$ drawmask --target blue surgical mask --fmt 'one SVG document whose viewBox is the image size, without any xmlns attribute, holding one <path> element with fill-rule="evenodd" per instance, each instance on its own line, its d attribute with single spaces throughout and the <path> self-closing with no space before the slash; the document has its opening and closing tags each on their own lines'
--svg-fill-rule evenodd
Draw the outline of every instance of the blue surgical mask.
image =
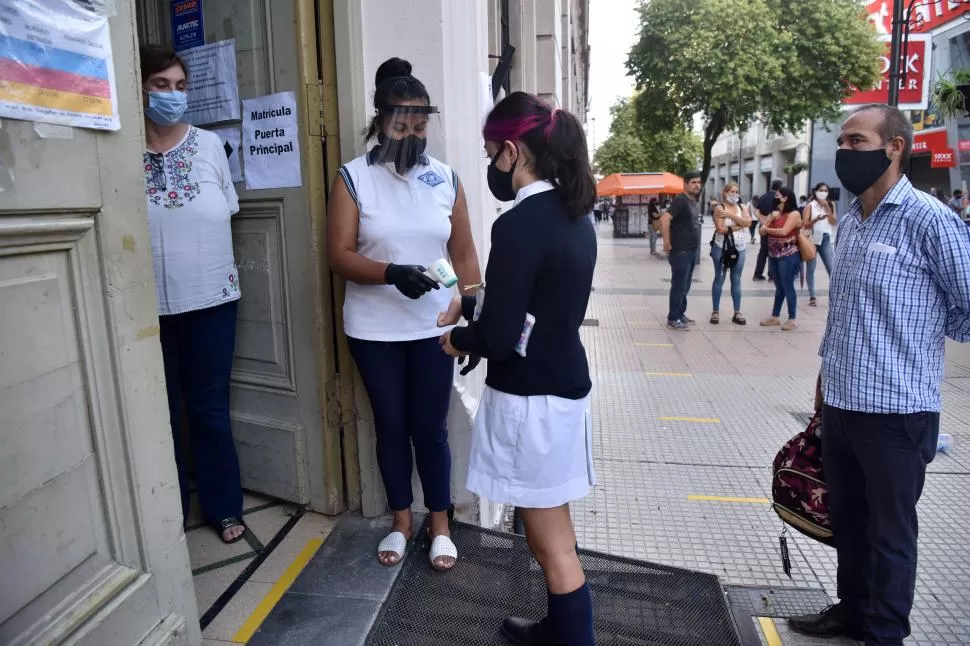
<svg viewBox="0 0 970 646">
<path fill-rule="evenodd" d="M 169 92 L 148 92 L 148 104 L 145 108 L 145 115 L 159 126 L 171 126 L 180 122 L 187 109 L 187 94 L 183 91 L 173 91 Z"/>
</svg>

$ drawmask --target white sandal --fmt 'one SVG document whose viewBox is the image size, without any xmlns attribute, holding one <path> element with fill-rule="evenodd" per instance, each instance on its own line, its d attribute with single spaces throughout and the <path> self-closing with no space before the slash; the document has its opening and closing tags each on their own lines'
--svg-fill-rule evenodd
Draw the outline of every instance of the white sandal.
<svg viewBox="0 0 970 646">
<path fill-rule="evenodd" d="M 383 565 L 390 567 L 399 564 L 402 560 L 405 554 L 407 543 L 407 538 L 401 531 L 393 531 L 383 538 L 377 548 L 379 562 Z M 382 553 L 391 553 L 396 554 L 396 558 L 390 562 L 386 562 L 380 558 Z"/>
<path fill-rule="evenodd" d="M 458 554 L 457 548 L 448 535 L 438 535 L 433 539 L 430 550 L 430 559 L 432 568 L 439 572 L 443 572 L 451 569 L 457 561 Z M 451 565 L 445 566 L 440 566 L 435 561 L 442 557 L 450 557 L 454 560 Z"/>
</svg>

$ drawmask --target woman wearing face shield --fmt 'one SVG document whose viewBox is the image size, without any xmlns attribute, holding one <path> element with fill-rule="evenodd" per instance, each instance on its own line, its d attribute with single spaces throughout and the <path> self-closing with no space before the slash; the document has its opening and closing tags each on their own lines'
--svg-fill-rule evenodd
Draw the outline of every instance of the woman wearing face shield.
<svg viewBox="0 0 970 646">
<path fill-rule="evenodd" d="M 594 643 L 591 597 L 577 551 L 568 502 L 584 497 L 593 483 L 589 398 L 591 379 L 580 332 L 590 296 L 597 251 L 595 228 L 589 218 L 596 196 L 583 127 L 573 114 L 550 107 L 535 96 L 516 91 L 497 104 L 486 120 L 483 135 L 490 162 L 488 184 L 496 199 L 515 202 L 512 208 L 498 217 L 491 230 L 492 245 L 486 271 L 486 283 L 478 317 L 469 314 L 472 298 L 461 312 L 473 322 L 442 335 L 441 343 L 448 355 L 485 357 L 489 359 L 486 386 L 476 417 L 466 488 L 486 498 L 520 508 L 528 544 L 544 572 L 548 590 L 548 616 L 540 622 L 507 617 L 501 630 L 514 644 L 588 646 Z"/>
<path fill-rule="evenodd" d="M 437 113 L 423 84 L 411 74 L 410 63 L 393 57 L 377 69 L 374 105 L 377 111 L 366 137 L 378 141 L 370 151 L 341 167 L 333 186 L 328 209 L 328 250 L 333 271 L 347 280 L 344 308 L 344 330 L 371 403 L 377 438 L 377 458 L 393 520 L 391 531 L 378 545 L 378 560 L 389 567 L 400 562 L 412 533 L 412 444 L 430 521 L 432 567 L 447 571 L 456 563 L 457 551 L 449 536 L 448 513 L 451 507 L 451 460 L 446 423 L 453 381 L 454 361 L 438 347 L 438 314 L 448 308 L 453 293 L 424 274 L 428 265 L 445 258 L 454 266 L 458 288 L 482 282 L 464 192 L 456 172 L 425 152 L 432 118 Z"/>
<path fill-rule="evenodd" d="M 147 44 L 140 49 L 141 78 L 145 108 L 146 151 L 143 156 L 146 191 L 159 312 L 160 334 L 184 517 L 188 517 L 190 494 L 180 449 L 181 400 L 186 402 L 198 497 L 203 517 L 227 543 L 239 541 L 244 533 L 239 464 L 230 428 L 229 405 L 230 376 L 234 347 L 237 306 L 240 292 L 232 245 L 230 218 L 239 208 L 224 146 L 218 136 L 181 122 L 186 109 L 187 67 L 171 49 Z"/>
</svg>

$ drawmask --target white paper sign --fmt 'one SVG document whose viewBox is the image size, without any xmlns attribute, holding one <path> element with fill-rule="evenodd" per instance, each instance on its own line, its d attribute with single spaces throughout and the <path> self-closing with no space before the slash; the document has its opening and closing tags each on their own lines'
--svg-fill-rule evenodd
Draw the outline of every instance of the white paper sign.
<svg viewBox="0 0 970 646">
<path fill-rule="evenodd" d="M 298 110 L 294 92 L 284 92 L 276 94 L 243 101 L 243 139 L 242 143 L 245 175 L 247 189 L 259 189 L 297 187 L 302 185 L 298 131 Z"/>
<path fill-rule="evenodd" d="M 224 144 L 228 143 L 232 150 L 229 155 L 228 160 L 233 182 L 240 182 L 244 180 L 240 159 L 241 137 L 241 130 L 237 127 L 228 127 L 226 128 L 218 128 L 210 130 L 215 134 L 220 137 Z"/>
<path fill-rule="evenodd" d="M 240 114 L 234 39 L 230 39 L 184 50 L 179 54 L 189 69 L 188 84 L 188 108 L 186 114 L 186 121 L 194 125 L 207 124 L 240 119 Z"/>
</svg>

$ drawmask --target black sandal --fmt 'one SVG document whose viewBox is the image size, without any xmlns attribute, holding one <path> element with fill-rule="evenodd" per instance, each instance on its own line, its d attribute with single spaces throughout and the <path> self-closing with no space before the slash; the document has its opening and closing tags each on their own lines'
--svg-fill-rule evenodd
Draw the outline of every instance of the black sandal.
<svg viewBox="0 0 970 646">
<path fill-rule="evenodd" d="M 740 312 L 736 312 L 732 318 L 732 322 L 739 325 L 746 325 L 746 320 L 744 316 Z"/>
<path fill-rule="evenodd" d="M 714 311 L 711 316 L 710 319 L 710 323 L 713 324 L 718 324 L 719 322 L 719 313 L 718 311 Z"/>
<path fill-rule="evenodd" d="M 219 526 L 215 527 L 222 542 L 226 544 L 233 544 L 243 539 L 247 531 L 249 531 L 248 528 L 241 518 L 235 517 L 228 517 L 219 522 Z M 233 539 L 227 541 L 224 537 L 224 534 L 227 529 L 241 525 L 245 530 Z"/>
</svg>

